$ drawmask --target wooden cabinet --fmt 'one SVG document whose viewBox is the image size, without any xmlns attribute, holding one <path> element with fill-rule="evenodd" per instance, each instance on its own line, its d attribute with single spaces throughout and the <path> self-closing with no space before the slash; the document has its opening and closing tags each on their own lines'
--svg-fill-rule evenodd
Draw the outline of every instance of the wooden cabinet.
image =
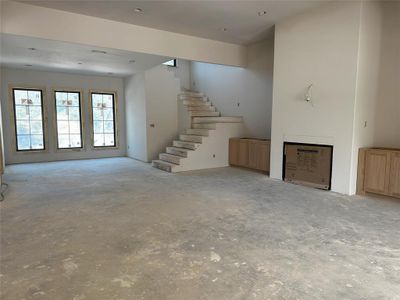
<svg viewBox="0 0 400 300">
<path fill-rule="evenodd" d="M 400 150 L 394 149 L 366 148 L 362 148 L 359 152 L 358 177 L 357 180 L 357 194 L 373 193 L 396 197 L 400 197 Z"/>
<path fill-rule="evenodd" d="M 229 145 L 229 161 L 230 165 L 250 168 L 266 172 L 269 172 L 270 140 L 252 139 L 247 139 L 231 138 Z"/>
<path fill-rule="evenodd" d="M 391 196 L 400 198 L 400 150 L 399 152 L 395 152 L 391 153 L 390 164 L 390 168 L 389 187 L 389 193 Z"/>
</svg>

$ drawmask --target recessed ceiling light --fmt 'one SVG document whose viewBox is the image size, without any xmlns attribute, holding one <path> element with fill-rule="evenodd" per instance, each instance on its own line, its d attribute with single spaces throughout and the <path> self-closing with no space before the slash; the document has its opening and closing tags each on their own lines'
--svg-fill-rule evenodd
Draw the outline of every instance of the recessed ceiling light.
<svg viewBox="0 0 400 300">
<path fill-rule="evenodd" d="M 32 67 L 34 65 L 28 64 L 23 65 L 26 67 Z"/>
<path fill-rule="evenodd" d="M 113 75 L 115 73 L 110 72 L 106 73 L 109 75 Z"/>
<path fill-rule="evenodd" d="M 267 12 L 265 11 L 260 11 L 256 14 L 258 14 L 258 16 L 262 16 L 267 14 Z"/>
<path fill-rule="evenodd" d="M 143 13 L 143 10 L 140 8 L 135 8 L 134 11 L 136 13 Z"/>
<path fill-rule="evenodd" d="M 92 53 L 107 54 L 107 52 L 102 50 L 91 50 Z"/>
<path fill-rule="evenodd" d="M 220 29 L 223 31 L 227 31 L 229 29 L 225 28 Z"/>
<path fill-rule="evenodd" d="M 79 65 L 80 65 L 84 64 L 81 62 L 76 63 Z"/>
<path fill-rule="evenodd" d="M 33 51 L 37 50 L 37 49 L 32 47 L 30 48 L 27 49 Z"/>
<path fill-rule="evenodd" d="M 133 60 L 129 60 L 129 63 L 135 63 L 136 61 L 132 59 Z"/>
</svg>

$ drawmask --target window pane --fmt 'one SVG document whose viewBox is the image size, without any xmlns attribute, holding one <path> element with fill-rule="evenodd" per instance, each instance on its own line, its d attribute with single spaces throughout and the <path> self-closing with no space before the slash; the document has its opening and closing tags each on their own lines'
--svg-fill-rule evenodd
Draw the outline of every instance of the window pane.
<svg viewBox="0 0 400 300">
<path fill-rule="evenodd" d="M 102 133 L 104 132 L 103 121 L 94 121 L 93 123 L 93 127 L 94 133 Z"/>
<path fill-rule="evenodd" d="M 20 89 L 14 89 L 13 92 L 14 100 L 15 122 L 15 126 L 17 138 L 17 151 L 26 150 L 37 150 L 44 149 L 44 143 L 43 128 L 44 128 L 42 112 L 42 94 L 40 90 Z"/>
<path fill-rule="evenodd" d="M 25 90 L 14 90 L 14 93 L 15 105 L 27 105 L 28 103 L 27 98 L 28 100 L 28 92 Z"/>
<path fill-rule="evenodd" d="M 80 103 L 79 102 L 79 93 L 77 92 L 73 93 L 68 93 L 68 97 L 69 103 L 71 106 L 79 107 Z"/>
<path fill-rule="evenodd" d="M 17 138 L 17 150 L 30 150 L 30 136 L 28 135 L 18 135 Z"/>
<path fill-rule="evenodd" d="M 69 133 L 72 134 L 80 134 L 80 122 L 78 121 L 69 121 Z"/>
<path fill-rule="evenodd" d="M 104 135 L 105 137 L 105 146 L 115 146 L 114 139 L 114 135 L 112 134 L 106 134 Z"/>
<path fill-rule="evenodd" d="M 114 133 L 114 122 L 112 121 L 104 121 L 104 133 Z"/>
<path fill-rule="evenodd" d="M 58 134 L 69 134 L 69 130 L 68 121 L 57 121 L 57 130 Z"/>
<path fill-rule="evenodd" d="M 26 134 L 30 134 L 30 130 L 29 121 L 17 121 L 16 124 L 16 129 L 17 135 Z"/>
<path fill-rule="evenodd" d="M 95 108 L 101 108 L 102 106 L 102 95 L 100 94 L 92 94 L 92 107 Z"/>
<path fill-rule="evenodd" d="M 36 120 L 41 121 L 42 119 L 42 110 L 41 106 L 29 106 L 29 110 L 30 120 Z"/>
<path fill-rule="evenodd" d="M 107 108 L 103 110 L 104 121 L 105 120 L 113 120 L 113 109 L 111 108 Z"/>
<path fill-rule="evenodd" d="M 103 107 L 107 107 L 112 108 L 113 106 L 113 95 L 108 94 L 104 94 L 106 95 L 103 95 Z"/>
<path fill-rule="evenodd" d="M 105 146 L 104 141 L 104 134 L 94 134 L 94 146 Z"/>
<path fill-rule="evenodd" d="M 28 93 L 28 99 L 32 101 L 29 101 L 28 104 L 30 105 L 36 105 L 41 106 L 41 92 L 39 91 L 35 91 L 29 90 Z"/>
<path fill-rule="evenodd" d="M 31 135 L 31 145 L 32 149 L 42 149 L 44 148 L 43 139 L 43 135 L 39 135 L 33 134 L 35 135 Z"/>
<path fill-rule="evenodd" d="M 59 106 L 58 108 L 57 106 L 57 120 L 68 120 L 68 108 L 63 106 Z"/>
<path fill-rule="evenodd" d="M 81 148 L 81 133 L 80 98 L 80 92 L 56 92 L 56 99 L 57 117 L 56 115 L 57 121 L 58 147 L 63 149 L 68 148 Z"/>
<path fill-rule="evenodd" d="M 59 134 L 58 137 L 58 148 L 69 148 L 70 146 L 69 139 L 69 135 L 67 134 Z"/>
<path fill-rule="evenodd" d="M 99 120 L 103 120 L 103 110 L 98 108 L 93 108 L 93 119 L 94 121 Z"/>
<path fill-rule="evenodd" d="M 114 136 L 115 126 L 114 113 L 115 115 L 114 106 L 114 94 L 98 94 L 92 93 L 92 101 L 93 133 L 93 145 L 96 147 L 106 147 L 115 146 L 115 138 Z M 102 102 L 100 104 L 100 98 Z"/>
<path fill-rule="evenodd" d="M 70 135 L 70 143 L 71 147 L 78 148 L 80 148 L 82 146 L 81 143 L 81 136 L 79 135 Z"/>
<path fill-rule="evenodd" d="M 16 116 L 17 120 L 28 120 L 29 118 L 29 110 L 28 106 L 16 106 Z"/>
<path fill-rule="evenodd" d="M 30 133 L 33 134 L 43 134 L 42 122 L 40 121 L 31 121 L 30 124 Z"/>
<path fill-rule="evenodd" d="M 69 120 L 73 120 L 78 121 L 80 120 L 80 111 L 79 107 L 70 107 L 68 108 L 69 112 Z"/>
</svg>

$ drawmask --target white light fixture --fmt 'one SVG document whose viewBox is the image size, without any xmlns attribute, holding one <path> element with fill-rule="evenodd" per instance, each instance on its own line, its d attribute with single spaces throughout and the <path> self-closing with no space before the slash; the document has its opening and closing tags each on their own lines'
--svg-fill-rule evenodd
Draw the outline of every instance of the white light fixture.
<svg viewBox="0 0 400 300">
<path fill-rule="evenodd" d="M 137 62 L 133 59 L 129 60 L 129 63 L 133 63 Z"/>
<path fill-rule="evenodd" d="M 136 13 L 143 13 L 143 10 L 140 8 L 135 8 L 134 11 Z"/>
<path fill-rule="evenodd" d="M 31 47 L 29 48 L 27 49 L 33 51 L 37 50 L 38 49 Z"/>
<path fill-rule="evenodd" d="M 224 27 L 225 28 L 220 29 L 225 32 L 225 31 L 229 30 L 228 29 Z"/>
<path fill-rule="evenodd" d="M 34 65 L 28 64 L 23 65 L 26 67 L 32 67 Z"/>
<path fill-rule="evenodd" d="M 258 14 L 258 16 L 263 16 L 267 14 L 267 12 L 265 11 L 260 11 L 256 14 Z"/>
<path fill-rule="evenodd" d="M 113 75 L 115 73 L 110 72 L 106 73 L 109 75 Z"/>
<path fill-rule="evenodd" d="M 76 64 L 81 65 L 83 64 L 83 62 L 79 62 Z"/>
</svg>

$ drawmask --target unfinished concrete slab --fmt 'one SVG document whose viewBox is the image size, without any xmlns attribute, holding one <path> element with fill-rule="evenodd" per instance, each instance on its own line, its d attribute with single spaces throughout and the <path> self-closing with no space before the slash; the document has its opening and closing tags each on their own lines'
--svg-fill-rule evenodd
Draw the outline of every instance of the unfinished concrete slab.
<svg viewBox="0 0 400 300">
<path fill-rule="evenodd" d="M 1 205 L 1 299 L 262 299 L 400 299 L 400 201 L 345 196 L 272 180 L 261 174 L 234 168 L 215 169 L 176 174 L 166 173 L 143 163 L 125 158 L 105 159 L 17 165 L 7 167 L 5 179 L 11 186 L 6 199 Z"/>
</svg>

